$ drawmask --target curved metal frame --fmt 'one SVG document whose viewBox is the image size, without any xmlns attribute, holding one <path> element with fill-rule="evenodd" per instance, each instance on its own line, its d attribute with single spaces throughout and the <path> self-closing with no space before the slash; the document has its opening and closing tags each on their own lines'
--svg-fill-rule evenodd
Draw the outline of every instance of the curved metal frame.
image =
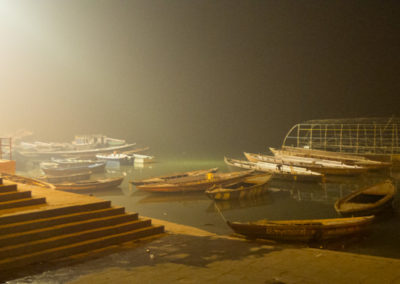
<svg viewBox="0 0 400 284">
<path fill-rule="evenodd" d="M 374 155 L 387 155 L 400 154 L 400 119 L 392 118 L 367 119 L 363 118 L 359 119 L 327 120 L 315 120 L 297 124 L 292 127 L 284 138 L 282 146 L 288 146 L 331 151 L 357 154 Z"/>
</svg>

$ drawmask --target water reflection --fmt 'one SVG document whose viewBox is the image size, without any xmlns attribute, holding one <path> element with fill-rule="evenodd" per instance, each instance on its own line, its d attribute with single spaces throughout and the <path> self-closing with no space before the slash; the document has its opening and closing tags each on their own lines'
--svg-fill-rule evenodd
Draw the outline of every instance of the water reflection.
<svg viewBox="0 0 400 284">
<path fill-rule="evenodd" d="M 253 207 L 265 206 L 273 203 L 273 199 L 272 195 L 264 195 L 260 196 L 257 196 L 253 198 L 239 199 L 235 200 L 231 200 L 215 201 L 211 202 L 210 206 L 208 207 L 207 212 L 216 212 L 221 211 L 236 210 L 247 209 Z"/>
<path fill-rule="evenodd" d="M 103 199 L 111 200 L 114 206 L 124 206 L 128 212 L 138 212 L 142 215 L 196 227 L 219 234 L 231 234 L 232 232 L 220 215 L 219 210 L 225 219 L 233 221 L 250 221 L 262 219 L 278 220 L 330 218 L 340 217 L 334 209 L 334 201 L 355 190 L 369 186 L 392 177 L 397 187 L 400 177 L 400 169 L 393 169 L 387 173 L 375 172 L 364 175 L 349 177 L 330 177 L 326 183 L 318 183 L 271 180 L 269 184 L 269 191 L 264 195 L 257 198 L 233 201 L 215 202 L 202 193 L 157 194 L 139 191 L 128 182 L 130 181 L 179 172 L 217 167 L 223 172 L 229 171 L 222 159 L 208 160 L 170 159 L 151 164 L 140 163 L 129 166 L 121 166 L 107 169 L 106 177 L 126 176 L 120 188 L 92 192 L 90 193 Z M 400 247 L 396 245 L 400 237 L 400 204 L 398 191 L 394 204 L 394 214 L 380 218 L 378 222 L 373 225 L 371 235 L 349 247 L 345 246 L 344 250 L 360 253 L 396 257 L 400 258 Z M 23 170 L 31 176 L 35 176 L 39 171 L 36 164 L 28 164 Z M 104 174 L 93 177 L 104 178 Z"/>
<path fill-rule="evenodd" d="M 155 194 L 146 194 L 146 196 L 138 201 L 138 203 L 168 203 L 179 202 L 184 203 L 188 201 L 208 200 L 208 197 L 202 192 L 194 192 L 190 193 L 179 193 L 165 194 L 161 193 Z"/>
</svg>

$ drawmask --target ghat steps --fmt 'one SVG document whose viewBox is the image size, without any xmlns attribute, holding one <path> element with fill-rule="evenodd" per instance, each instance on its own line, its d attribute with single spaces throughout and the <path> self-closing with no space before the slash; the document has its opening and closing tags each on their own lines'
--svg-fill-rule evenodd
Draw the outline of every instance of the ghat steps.
<svg viewBox="0 0 400 284">
<path fill-rule="evenodd" d="M 151 219 L 142 218 L 136 213 L 126 213 L 123 207 L 111 207 L 111 202 L 92 197 L 24 184 L 17 184 L 0 178 L 0 272 L 25 266 L 31 264 L 44 262 L 73 255 L 96 250 L 109 246 L 125 242 L 132 241 L 163 233 L 165 227 L 152 225 Z"/>
</svg>

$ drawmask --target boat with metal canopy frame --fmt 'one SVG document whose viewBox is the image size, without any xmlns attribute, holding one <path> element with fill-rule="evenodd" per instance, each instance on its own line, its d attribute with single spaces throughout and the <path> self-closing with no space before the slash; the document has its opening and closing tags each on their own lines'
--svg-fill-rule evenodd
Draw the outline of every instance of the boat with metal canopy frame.
<svg viewBox="0 0 400 284">
<path fill-rule="evenodd" d="M 368 118 L 334 119 L 311 120 L 296 124 L 288 132 L 283 141 L 282 148 L 291 147 L 319 150 L 348 154 L 365 156 L 374 159 L 389 161 L 400 161 L 400 118 L 396 117 L 384 117 L 382 118 Z"/>
</svg>

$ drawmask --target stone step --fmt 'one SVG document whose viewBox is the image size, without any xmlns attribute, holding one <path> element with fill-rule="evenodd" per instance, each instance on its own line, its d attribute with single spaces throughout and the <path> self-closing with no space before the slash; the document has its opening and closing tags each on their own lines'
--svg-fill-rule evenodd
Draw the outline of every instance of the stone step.
<svg viewBox="0 0 400 284">
<path fill-rule="evenodd" d="M 48 218 L 63 215 L 86 211 L 103 209 L 111 207 L 111 201 L 99 201 L 97 202 L 89 203 L 78 205 L 59 207 L 50 209 L 35 211 L 30 211 L 25 213 L 21 212 L 15 214 L 4 216 L 0 216 L 0 225 L 10 224 L 12 223 L 28 221 L 35 219 Z"/>
<path fill-rule="evenodd" d="M 31 230 L 23 232 L 0 235 L 0 256 L 4 247 L 9 246 L 17 245 L 38 240 L 42 240 L 45 239 L 73 233 L 77 233 L 88 230 L 95 229 L 103 227 L 116 225 L 127 222 L 133 221 L 137 221 L 137 214 L 119 214 L 121 215 L 109 216 L 100 218 L 96 218 L 87 220 L 68 223 L 54 226 Z"/>
<path fill-rule="evenodd" d="M 17 191 L 13 192 L 10 192 L 0 193 L 0 202 L 7 201 L 22 199 L 30 198 L 31 196 L 31 192 L 29 191 Z"/>
<path fill-rule="evenodd" d="M 14 200 L 2 202 L 0 202 L 0 210 L 3 210 L 14 208 L 19 208 L 27 206 L 37 205 L 40 204 L 44 204 L 46 203 L 46 199 L 44 198 L 26 198 L 24 199 Z M 0 212 L 1 215 L 1 211 Z"/>
<path fill-rule="evenodd" d="M 2 186 L 0 183 L 0 193 L 7 192 L 17 191 L 17 186 L 16 184 L 12 184 L 6 185 L 2 184 Z"/>
<path fill-rule="evenodd" d="M 68 245 L 46 249 L 33 253 L 21 255 L 17 257 L 12 257 L 0 259 L 0 271 L 5 271 L 35 263 L 49 261 L 58 258 L 89 251 L 121 243 L 140 239 L 151 235 L 155 235 L 164 233 L 164 226 L 150 226 L 138 229 L 125 231 L 122 232 L 118 230 L 114 231 L 114 234 L 112 228 L 108 229 L 104 236 L 74 243 Z"/>
<path fill-rule="evenodd" d="M 62 224 L 86 220 L 94 218 L 98 218 L 117 215 L 125 213 L 124 207 L 111 207 L 107 208 L 94 210 L 85 211 L 45 218 L 34 219 L 26 221 L 18 222 L 2 225 L 0 225 L 0 235 L 15 233 L 31 230 L 54 226 Z M 136 213 L 136 220 L 138 215 L 139 214 Z"/>
<path fill-rule="evenodd" d="M 107 222 L 103 222 L 103 226 L 88 229 L 70 233 L 66 233 L 47 238 L 39 239 L 32 241 L 27 240 L 26 242 L 13 245 L 5 246 L 1 245 L 0 254 L 0 259 L 12 257 L 17 257 L 22 255 L 29 254 L 53 248 L 70 245 L 77 243 L 99 238 L 106 237 L 110 235 L 118 234 L 151 226 L 151 220 L 149 219 L 132 220 L 126 219 L 119 219 L 120 223 L 108 224 Z"/>
</svg>

